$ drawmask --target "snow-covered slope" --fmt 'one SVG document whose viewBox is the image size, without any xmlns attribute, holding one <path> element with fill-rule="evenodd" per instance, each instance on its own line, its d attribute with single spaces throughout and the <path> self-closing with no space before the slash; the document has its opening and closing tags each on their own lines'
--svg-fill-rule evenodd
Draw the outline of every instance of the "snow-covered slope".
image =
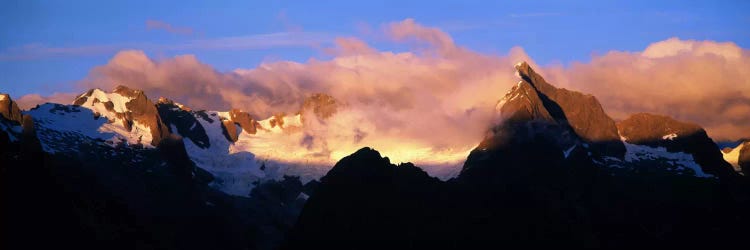
<svg viewBox="0 0 750 250">
<path fill-rule="evenodd" d="M 197 166 L 206 170 L 214 175 L 216 179 L 211 185 L 227 193 L 242 196 L 248 196 L 255 182 L 265 177 L 265 174 L 260 169 L 260 165 L 256 160 L 255 155 L 249 152 L 239 152 L 230 150 L 232 143 L 223 135 L 223 126 L 218 112 L 212 111 L 200 111 L 195 113 L 197 120 L 204 129 L 209 139 L 210 147 L 201 147 L 197 145 L 191 140 L 185 140 L 185 146 L 189 156 Z M 176 127 L 171 130 L 175 131 Z"/>
<path fill-rule="evenodd" d="M 741 143 L 736 147 L 727 152 L 722 151 L 723 157 L 728 163 L 730 163 L 737 172 L 741 172 L 741 169 L 739 165 L 739 161 L 740 153 L 744 147 L 745 143 Z"/>
<path fill-rule="evenodd" d="M 636 165 L 661 166 L 663 170 L 675 173 L 681 175 L 690 175 L 703 178 L 714 177 L 713 175 L 705 173 L 702 169 L 699 164 L 696 163 L 692 155 L 682 152 L 669 152 L 663 147 L 652 147 L 632 144 L 625 142 L 624 143 L 626 147 L 625 161 Z M 649 164 L 649 162 L 654 162 L 659 164 Z"/>
<path fill-rule="evenodd" d="M 190 158 L 200 167 L 214 174 L 217 180 L 211 185 L 223 191 L 233 195 L 248 196 L 257 181 L 265 179 L 280 179 L 285 175 L 300 176 L 304 182 L 323 176 L 332 165 L 328 162 L 310 161 L 305 159 L 309 152 L 300 147 L 291 147 L 285 142 L 296 138 L 302 124 L 300 115 L 283 116 L 283 125 L 279 126 L 275 119 L 280 118 L 276 116 L 258 122 L 260 125 L 255 133 L 251 133 L 242 129 L 239 125 L 235 125 L 239 135 L 237 142 L 232 142 L 226 138 L 224 125 L 221 121 L 228 121 L 232 124 L 229 112 L 205 111 L 192 112 L 209 137 L 209 147 L 201 147 L 190 140 L 185 140 L 185 146 Z"/>
<path fill-rule="evenodd" d="M 89 109 L 73 105 L 66 105 L 47 103 L 25 112 L 33 117 L 38 137 L 42 145 L 44 151 L 51 153 L 66 152 L 70 152 L 76 149 L 70 144 L 88 143 L 92 141 L 100 142 L 115 146 L 128 139 L 124 136 L 111 129 L 112 125 L 108 123 L 107 119 L 102 117 L 96 117 L 93 111 Z"/>
<path fill-rule="evenodd" d="M 380 149 L 395 162 L 412 162 L 419 165 L 432 175 L 444 179 L 456 176 L 470 148 L 434 150 L 426 145 L 413 145 L 405 142 L 394 145 L 391 140 L 371 137 L 364 141 L 357 140 L 342 142 L 333 137 L 346 133 L 346 138 L 357 138 L 358 131 L 355 122 L 363 118 L 339 119 L 335 126 L 325 125 L 337 115 L 356 116 L 356 112 L 345 112 L 332 97 L 321 94 L 314 95 L 295 114 L 279 114 L 263 119 L 256 120 L 249 114 L 237 109 L 226 111 L 198 111 L 164 98 L 155 103 L 149 100 L 142 91 L 119 86 L 110 92 L 99 89 L 92 89 L 76 97 L 72 105 L 44 104 L 25 113 L 33 116 L 44 150 L 51 153 L 75 154 L 81 144 L 108 147 L 107 151 L 117 151 L 119 147 L 156 149 L 159 140 L 170 134 L 177 134 L 183 137 L 188 156 L 199 167 L 215 175 L 215 180 L 211 185 L 229 194 L 247 196 L 257 183 L 271 179 L 279 180 L 286 176 L 297 176 L 304 182 L 322 177 L 340 159 L 365 146 L 374 146 Z"/>
<path fill-rule="evenodd" d="M 23 129 L 20 124 L 15 124 L 6 119 L 0 117 L 0 133 L 4 133 L 7 135 L 10 142 L 14 142 L 18 141 L 20 136 L 23 131 Z"/>
</svg>

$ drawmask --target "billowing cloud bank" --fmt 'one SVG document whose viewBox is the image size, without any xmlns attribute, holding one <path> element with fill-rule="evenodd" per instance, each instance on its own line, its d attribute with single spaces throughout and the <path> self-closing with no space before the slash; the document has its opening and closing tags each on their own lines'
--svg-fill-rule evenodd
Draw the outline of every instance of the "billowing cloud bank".
<svg viewBox="0 0 750 250">
<path fill-rule="evenodd" d="M 295 113 L 305 96 L 320 92 L 329 94 L 346 104 L 346 108 L 329 120 L 309 128 L 300 147 L 314 145 L 315 149 L 334 158 L 345 155 L 362 146 L 372 146 L 398 161 L 432 157 L 441 163 L 466 158 L 465 153 L 480 141 L 492 117 L 493 106 L 516 81 L 512 65 L 519 60 L 526 60 L 555 85 L 595 95 L 612 117 L 621 119 L 634 112 L 650 112 L 664 114 L 701 124 L 716 140 L 750 137 L 750 57 L 747 51 L 732 43 L 671 39 L 652 44 L 641 52 L 613 52 L 593 57 L 589 63 L 574 63 L 568 67 L 555 66 L 541 67 L 534 64 L 520 47 L 513 48 L 505 55 L 486 55 L 471 51 L 455 44 L 450 36 L 436 28 L 426 27 L 409 19 L 385 25 L 383 33 L 394 42 L 414 45 L 414 51 L 399 53 L 380 51 L 355 37 L 337 38 L 335 48 L 330 49 L 336 56 L 330 60 L 311 60 L 301 63 L 283 61 L 263 64 L 257 68 L 220 72 L 191 55 L 179 56 L 162 60 L 151 59 L 141 51 L 121 51 L 105 65 L 94 68 L 86 79 L 81 82 L 82 86 L 110 89 L 119 84 L 142 89 L 151 97 L 166 96 L 193 107 L 217 110 L 240 108 L 262 119 L 277 112 Z M 457 155 L 450 159 L 436 159 L 434 152 L 451 152 Z"/>
<path fill-rule="evenodd" d="M 31 94 L 25 95 L 16 100 L 17 105 L 22 109 L 27 110 L 34 107 L 39 104 L 48 103 L 46 102 L 55 103 L 60 103 L 67 104 L 72 102 L 75 98 L 77 94 L 73 93 L 55 93 L 48 96 L 42 96 L 38 94 Z"/>
<path fill-rule="evenodd" d="M 552 67 L 546 68 L 547 78 L 559 86 L 583 91 L 595 95 L 603 104 L 606 111 L 615 118 L 623 119 L 634 112 L 649 112 L 669 115 L 677 119 L 694 122 L 704 127 L 714 139 L 723 140 L 743 138 L 750 138 L 750 52 L 732 43 L 720 43 L 709 41 L 682 40 L 675 38 L 653 43 L 641 52 L 610 52 L 601 56 L 594 56 L 589 63 L 574 63 L 569 68 Z"/>
</svg>

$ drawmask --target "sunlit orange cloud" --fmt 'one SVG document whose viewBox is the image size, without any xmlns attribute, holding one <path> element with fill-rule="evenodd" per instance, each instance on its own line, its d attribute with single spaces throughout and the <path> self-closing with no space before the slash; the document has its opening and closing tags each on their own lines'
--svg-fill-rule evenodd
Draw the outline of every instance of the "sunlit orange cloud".
<svg viewBox="0 0 750 250">
<path fill-rule="evenodd" d="M 706 128 L 710 136 L 717 140 L 730 140 L 750 137 L 750 52 L 732 43 L 722 43 L 710 41 L 681 40 L 676 37 L 667 40 L 654 43 L 641 52 L 625 52 L 613 51 L 600 56 L 594 56 L 589 63 L 574 63 L 568 67 L 549 67 L 545 68 L 549 80 L 561 86 L 590 93 L 597 97 L 611 116 L 622 119 L 635 112 L 647 112 L 664 114 L 683 120 L 694 122 Z"/>
<path fill-rule="evenodd" d="M 21 109 L 27 110 L 32 108 L 39 104 L 48 103 L 46 102 L 53 103 L 68 104 L 72 103 L 75 98 L 76 94 L 72 93 L 55 93 L 48 96 L 42 96 L 38 94 L 31 94 L 25 95 L 21 97 L 16 100 L 14 100 Z"/>
<path fill-rule="evenodd" d="M 641 52 L 610 52 L 585 63 L 576 62 L 568 66 L 539 66 L 519 47 L 512 48 L 505 55 L 481 54 L 455 44 L 448 34 L 436 28 L 426 27 L 411 19 L 385 24 L 384 34 L 394 42 L 419 45 L 414 51 L 398 53 L 377 50 L 356 37 L 339 38 L 329 51 L 335 56 L 329 60 L 311 59 L 303 63 L 285 61 L 264 63 L 256 68 L 219 72 L 190 54 L 156 61 L 140 51 L 121 51 L 106 64 L 92 69 L 88 77 L 80 82 L 82 86 L 109 89 L 120 84 L 142 89 L 152 98 L 167 96 L 191 107 L 218 110 L 240 108 L 261 119 L 279 112 L 296 113 L 305 96 L 320 92 L 330 94 L 347 106 L 329 120 L 310 125 L 304 132 L 319 152 L 325 152 L 334 158 L 348 154 L 363 146 L 372 146 L 395 161 L 428 160 L 430 154 L 441 152 L 452 156 L 434 163 L 462 164 L 466 151 L 474 147 L 482 138 L 493 117 L 494 105 L 517 80 L 513 73 L 513 63 L 522 60 L 527 61 L 555 85 L 596 95 L 613 118 L 621 119 L 634 112 L 651 112 L 664 114 L 703 125 L 715 139 L 731 139 L 750 136 L 750 92 L 748 51 L 730 43 L 671 39 L 653 44 Z M 300 146 L 299 141 L 290 139 L 287 144 Z"/>
<path fill-rule="evenodd" d="M 279 112 L 294 113 L 298 111 L 302 101 L 309 94 L 323 92 L 331 95 L 346 106 L 328 120 L 308 126 L 304 132 L 315 152 L 325 152 L 332 160 L 351 153 L 364 146 L 374 147 L 395 161 L 413 161 L 417 163 L 439 165 L 461 165 L 469 151 L 480 141 L 491 122 L 495 103 L 515 83 L 512 65 L 518 60 L 530 60 L 522 48 L 514 48 L 506 55 L 483 55 L 455 45 L 449 35 L 437 29 L 425 27 L 408 18 L 404 21 L 387 24 L 385 34 L 394 41 L 420 44 L 420 51 L 397 53 L 377 50 L 358 38 L 340 38 L 332 50 L 337 55 L 330 60 L 311 59 L 304 63 L 286 61 L 265 63 L 255 68 L 221 72 L 189 55 L 157 60 L 150 58 L 141 51 L 123 51 L 114 56 L 106 65 L 95 67 L 81 83 L 82 87 L 111 89 L 120 84 L 144 90 L 150 97 L 167 96 L 191 107 L 218 110 L 241 108 L 260 119 Z M 299 138 L 291 137 L 286 146 L 301 147 Z M 451 157 L 438 157 L 434 155 L 448 155 Z"/>
</svg>

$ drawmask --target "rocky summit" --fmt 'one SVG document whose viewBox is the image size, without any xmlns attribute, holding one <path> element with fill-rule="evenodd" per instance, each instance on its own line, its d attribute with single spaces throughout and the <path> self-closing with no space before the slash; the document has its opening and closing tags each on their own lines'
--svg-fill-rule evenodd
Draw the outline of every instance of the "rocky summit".
<svg viewBox="0 0 750 250">
<path fill-rule="evenodd" d="M 562 131 L 553 133 L 564 133 L 570 137 L 559 142 L 561 146 L 569 147 L 575 144 L 586 143 L 595 151 L 602 155 L 622 158 L 625 151 L 624 145 L 620 141 L 614 120 L 605 113 L 601 105 L 594 96 L 585 94 L 570 90 L 557 88 L 546 82 L 544 78 L 538 74 L 525 62 L 521 62 L 515 65 L 516 73 L 520 80 L 498 103 L 497 107 L 505 127 L 512 126 L 523 123 L 546 124 Z"/>
<path fill-rule="evenodd" d="M 143 91 L 131 89 L 125 86 L 117 86 L 112 92 L 108 93 L 98 89 L 92 89 L 79 96 L 74 100 L 73 104 L 90 108 L 94 111 L 96 116 L 104 116 L 112 123 L 118 123 L 127 131 L 132 132 L 137 139 L 130 141 L 133 143 L 139 143 L 148 144 L 155 146 L 159 144 L 160 140 L 169 135 L 169 130 L 163 123 L 156 107 L 147 97 Z"/>
</svg>

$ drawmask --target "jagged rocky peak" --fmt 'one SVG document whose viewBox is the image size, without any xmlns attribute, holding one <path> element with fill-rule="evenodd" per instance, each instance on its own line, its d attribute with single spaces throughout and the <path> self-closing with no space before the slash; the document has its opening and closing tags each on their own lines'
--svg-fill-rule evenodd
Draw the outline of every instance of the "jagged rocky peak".
<svg viewBox="0 0 750 250">
<path fill-rule="evenodd" d="M 667 116 L 645 113 L 638 113 L 632 115 L 626 119 L 618 122 L 617 127 L 622 138 L 626 143 L 656 147 L 662 147 L 671 152 L 684 152 L 692 155 L 696 163 L 701 166 L 703 171 L 721 178 L 727 176 L 734 176 L 736 173 L 730 164 L 725 161 L 721 151 L 712 139 L 711 139 L 703 128 L 696 124 L 687 122 L 679 121 Z"/>
<path fill-rule="evenodd" d="M 23 121 L 22 114 L 16 102 L 11 99 L 10 94 L 0 93 L 0 113 L 5 119 L 18 122 L 20 125 Z"/>
<path fill-rule="evenodd" d="M 31 119 L 29 115 L 23 116 L 16 103 L 11 99 L 10 95 L 6 94 L 0 93 L 0 149 L 5 150 L 11 142 L 18 141 L 23 135 L 29 132 L 33 132 L 33 126 L 31 126 L 31 131 L 26 130 L 27 125 L 23 122 Z"/>
<path fill-rule="evenodd" d="M 540 96 L 533 86 L 528 82 L 521 80 L 499 101 L 496 107 L 496 111 L 498 111 L 502 120 L 509 122 L 523 122 L 533 120 L 539 120 L 551 122 L 555 122 L 555 120 L 549 112 L 544 106 Z"/>
<path fill-rule="evenodd" d="M 556 87 L 548 83 L 542 76 L 537 73 L 525 62 L 520 62 L 515 65 L 517 75 L 520 79 L 517 83 L 498 103 L 496 108 L 499 113 L 500 120 L 505 123 L 513 123 L 540 122 L 557 125 L 566 130 L 571 130 L 573 137 L 590 146 L 594 150 L 603 155 L 623 158 L 626 149 L 619 138 L 614 120 L 605 113 L 601 105 L 595 97 L 591 95 Z"/>
<path fill-rule="evenodd" d="M 301 107 L 300 113 L 311 112 L 316 115 L 320 119 L 326 119 L 336 113 L 338 108 L 339 108 L 339 104 L 336 99 L 329 95 L 322 93 L 315 93 L 305 99 Z"/>
<path fill-rule="evenodd" d="M 111 92 L 106 92 L 98 88 L 92 89 L 78 96 L 73 104 L 90 109 L 94 112 L 96 116 L 104 116 L 112 123 L 119 124 L 127 131 L 134 133 L 143 135 L 138 138 L 144 139 L 142 143 L 155 146 L 159 144 L 159 141 L 169 135 L 169 130 L 162 121 L 155 104 L 149 100 L 145 93 L 141 90 L 132 89 L 123 85 L 119 85 Z"/>
<path fill-rule="evenodd" d="M 556 88 L 545 81 L 541 75 L 537 74 L 527 62 L 523 61 L 514 65 L 517 75 L 524 81 L 530 84 L 537 89 L 543 93 L 548 94 L 553 92 L 557 90 Z"/>
<path fill-rule="evenodd" d="M 0 153 L 5 152 L 5 151 L 11 143 L 20 141 L 22 146 L 28 149 L 37 149 L 39 143 L 34 125 L 34 121 L 31 115 L 22 113 L 17 104 L 10 96 L 10 94 L 0 93 Z"/>
</svg>

